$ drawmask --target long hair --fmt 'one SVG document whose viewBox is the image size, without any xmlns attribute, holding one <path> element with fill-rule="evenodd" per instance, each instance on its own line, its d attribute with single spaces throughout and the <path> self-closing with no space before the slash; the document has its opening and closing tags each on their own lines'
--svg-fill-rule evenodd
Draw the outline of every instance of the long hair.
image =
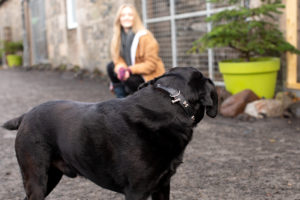
<svg viewBox="0 0 300 200">
<path fill-rule="evenodd" d="M 119 58 L 120 54 L 121 35 L 121 27 L 120 18 L 121 12 L 123 8 L 129 7 L 132 9 L 133 13 L 133 22 L 132 31 L 135 33 L 141 30 L 145 29 L 145 28 L 138 14 L 136 9 L 133 5 L 129 4 L 125 4 L 121 5 L 117 13 L 114 23 L 113 31 L 113 35 L 111 43 L 110 53 L 113 60 L 114 61 Z"/>
</svg>

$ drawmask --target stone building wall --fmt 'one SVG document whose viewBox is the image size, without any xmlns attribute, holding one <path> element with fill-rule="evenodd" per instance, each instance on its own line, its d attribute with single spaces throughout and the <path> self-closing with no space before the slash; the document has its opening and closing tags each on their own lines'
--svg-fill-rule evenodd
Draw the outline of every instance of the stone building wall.
<svg viewBox="0 0 300 200">
<path fill-rule="evenodd" d="M 56 66 L 62 63 L 67 63 L 70 61 L 67 57 L 67 47 L 66 28 L 65 1 L 57 0 L 52 0 L 51 2 L 46 0 L 45 4 L 46 9 L 46 31 L 47 35 L 48 55 L 49 60 L 52 65 Z"/>
<path fill-rule="evenodd" d="M 134 0 L 128 1 L 94 0 L 77 0 L 77 8 L 76 13 L 78 25 L 77 28 L 71 29 L 67 29 L 67 24 L 66 1 L 56 0 L 52 0 L 50 1 L 46 1 L 46 22 L 48 46 L 48 55 L 50 63 L 54 66 L 65 64 L 71 67 L 76 66 L 87 69 L 90 71 L 97 69 L 105 73 L 106 64 L 110 61 L 109 48 L 114 20 L 117 10 L 122 3 L 130 3 L 134 4 Z"/>
<path fill-rule="evenodd" d="M 48 58 L 50 63 L 54 67 L 58 66 L 62 64 L 72 67 L 75 65 L 92 71 L 96 68 L 105 73 L 106 64 L 110 61 L 109 48 L 112 32 L 112 27 L 116 12 L 119 6 L 125 2 L 134 4 L 141 15 L 141 0 L 122 0 L 118 1 L 104 0 L 77 0 L 77 8 L 76 12 L 78 24 L 77 28 L 68 30 L 67 24 L 66 0 L 52 0 L 50 1 L 45 1 L 46 21 L 46 33 L 48 53 Z M 11 39 L 15 41 L 22 40 L 23 34 L 21 12 L 21 0 L 6 0 L 0 7 L 0 40 L 4 39 L 5 27 L 11 27 Z M 281 29 L 285 32 L 285 18 L 283 14 L 279 21 Z M 166 44 L 158 37 L 157 39 L 161 44 L 161 48 L 167 48 Z M 253 7 L 258 4 L 261 0 L 252 0 L 251 3 Z M 168 26 L 163 26 L 157 28 L 158 36 L 163 28 Z M 185 32 L 191 39 L 191 30 Z M 179 43 L 178 48 L 184 47 L 185 43 Z M 179 54 L 179 59 L 184 59 L 186 55 L 181 58 Z M 180 36 L 181 29 L 177 29 Z M 156 29 L 151 30 L 156 34 Z M 181 2 L 176 0 L 177 4 Z M 207 65 L 205 60 L 204 66 Z M 179 24 L 181 22 L 177 20 Z"/>
<path fill-rule="evenodd" d="M 21 12 L 21 1 L 19 0 L 6 0 L 0 7 L 0 41 L 3 40 L 9 39 L 13 41 L 19 41 L 23 39 L 23 34 Z"/>
</svg>

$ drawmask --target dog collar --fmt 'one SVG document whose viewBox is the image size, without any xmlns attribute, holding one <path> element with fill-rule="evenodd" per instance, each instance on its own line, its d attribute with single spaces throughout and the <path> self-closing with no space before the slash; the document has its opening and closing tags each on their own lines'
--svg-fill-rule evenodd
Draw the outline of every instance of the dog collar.
<svg viewBox="0 0 300 200">
<path fill-rule="evenodd" d="M 168 93 L 171 98 L 171 102 L 172 104 L 179 103 L 179 105 L 183 108 L 186 113 L 193 121 L 195 120 L 194 111 L 190 104 L 188 102 L 185 98 L 181 93 L 180 90 L 175 89 L 173 88 L 165 87 L 160 84 L 158 84 L 154 87 L 156 88 L 167 93 Z"/>
</svg>

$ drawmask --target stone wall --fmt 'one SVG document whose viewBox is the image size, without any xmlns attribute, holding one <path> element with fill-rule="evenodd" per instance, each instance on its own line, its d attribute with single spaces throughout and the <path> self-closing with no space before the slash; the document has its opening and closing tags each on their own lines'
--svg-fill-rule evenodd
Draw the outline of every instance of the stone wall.
<svg viewBox="0 0 300 200">
<path fill-rule="evenodd" d="M 121 4 L 126 2 L 134 4 L 134 0 L 128 1 L 92 0 L 77 0 L 77 8 L 76 13 L 78 25 L 77 28 L 72 29 L 68 29 L 67 25 L 66 2 L 59 0 L 52 0 L 50 1 L 46 1 L 46 21 L 48 45 L 49 61 L 54 67 L 63 64 L 71 67 L 76 66 L 87 69 L 90 71 L 97 69 L 105 73 L 106 65 L 110 60 L 109 47 L 112 34 L 113 23 L 117 10 Z"/>
<path fill-rule="evenodd" d="M 23 34 L 21 12 L 21 1 L 19 0 L 8 0 L 3 3 L 0 7 L 0 41 L 3 40 L 9 39 L 13 41 L 19 41 L 23 39 Z"/>
<path fill-rule="evenodd" d="M 62 64 L 72 67 L 76 65 L 81 68 L 85 68 L 91 71 L 98 69 L 105 73 L 106 64 L 110 61 L 109 49 L 112 33 L 112 27 L 116 12 L 119 6 L 125 2 L 134 4 L 141 15 L 141 0 L 122 0 L 118 1 L 104 0 L 77 0 L 77 8 L 76 12 L 78 24 L 77 28 L 69 29 L 67 27 L 66 0 L 53 0 L 45 2 L 48 55 L 49 61 L 54 68 Z M 22 40 L 22 33 L 21 0 L 8 0 L 0 6 L 0 40 L 4 39 L 6 27 L 11 27 L 11 39 L 15 41 Z M 162 26 L 157 29 L 157 39 L 161 44 L 161 48 L 166 47 L 164 40 L 159 37 L 161 30 L 168 26 Z M 285 18 L 283 14 L 279 21 L 281 29 L 285 32 Z M 251 6 L 257 5 L 260 0 L 251 0 Z M 188 58 L 185 54 L 181 56 L 178 54 L 178 60 Z M 171 56 L 162 54 L 161 56 L 167 58 L 171 64 Z M 186 33 L 191 39 L 191 30 L 187 29 Z M 178 48 L 184 47 L 185 43 L 179 44 Z M 207 66 L 206 61 L 202 64 Z M 176 20 L 179 24 L 182 21 Z M 178 33 L 182 32 L 179 28 Z M 183 19 L 182 23 L 186 23 Z M 152 30 L 155 34 L 156 31 Z M 179 4 L 181 1 L 177 1 Z M 194 65 L 196 63 L 190 63 Z M 195 19 L 190 19 L 195 21 Z"/>
</svg>

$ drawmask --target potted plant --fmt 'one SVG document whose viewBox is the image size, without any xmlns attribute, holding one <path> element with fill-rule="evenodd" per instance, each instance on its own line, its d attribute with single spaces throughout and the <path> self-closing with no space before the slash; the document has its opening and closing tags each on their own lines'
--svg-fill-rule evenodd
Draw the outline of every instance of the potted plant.
<svg viewBox="0 0 300 200">
<path fill-rule="evenodd" d="M 7 63 L 9 67 L 18 66 L 22 65 L 22 59 L 23 43 L 20 41 L 16 42 L 8 41 L 4 41 L 4 51 L 6 55 Z"/>
<path fill-rule="evenodd" d="M 251 8 L 242 3 L 238 0 L 229 0 L 229 3 L 237 5 L 234 9 L 221 11 L 207 18 L 207 22 L 212 22 L 213 27 L 212 30 L 194 42 L 190 52 L 202 52 L 208 48 L 227 47 L 234 49 L 239 55 L 239 59 L 228 60 L 219 62 L 219 67 L 220 71 L 223 75 L 226 89 L 233 94 L 237 93 L 245 89 L 250 89 L 256 93 L 259 97 L 273 98 L 275 89 L 277 76 L 277 72 L 280 67 L 280 55 L 284 52 L 290 52 L 300 54 L 300 51 L 286 41 L 276 22 L 278 22 L 278 16 L 283 12 L 279 11 L 285 7 L 280 0 L 261 0 L 260 6 Z M 218 3 L 220 0 L 211 0 L 210 2 Z"/>
</svg>

